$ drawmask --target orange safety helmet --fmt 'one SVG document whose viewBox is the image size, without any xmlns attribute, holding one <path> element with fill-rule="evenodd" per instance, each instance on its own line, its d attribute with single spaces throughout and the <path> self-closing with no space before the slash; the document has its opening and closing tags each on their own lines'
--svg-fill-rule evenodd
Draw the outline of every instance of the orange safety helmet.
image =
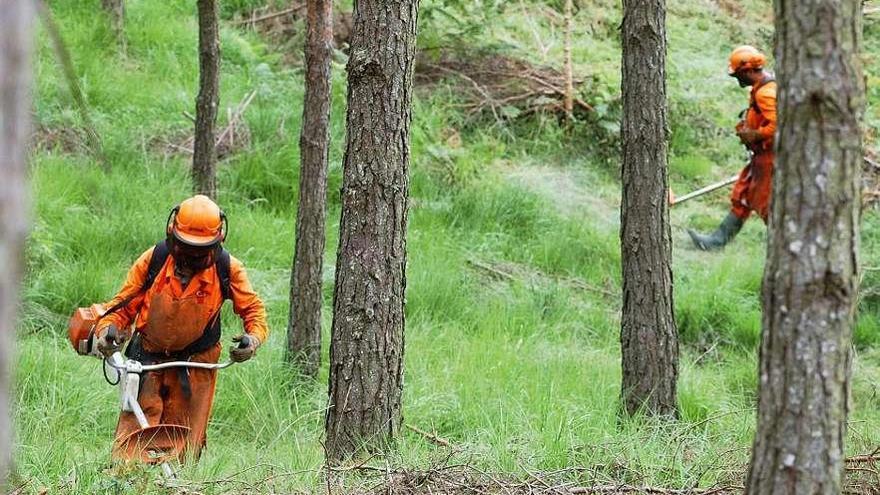
<svg viewBox="0 0 880 495">
<path fill-rule="evenodd" d="M 740 71 L 750 69 L 762 69 L 766 62 L 766 56 L 754 47 L 748 45 L 744 45 L 736 48 L 730 53 L 728 75 L 733 75 Z"/>
<path fill-rule="evenodd" d="M 166 228 L 167 235 L 189 246 L 201 247 L 215 245 L 225 240 L 226 234 L 226 218 L 224 212 L 209 197 L 202 195 L 197 195 L 183 201 L 171 211 Z"/>
</svg>

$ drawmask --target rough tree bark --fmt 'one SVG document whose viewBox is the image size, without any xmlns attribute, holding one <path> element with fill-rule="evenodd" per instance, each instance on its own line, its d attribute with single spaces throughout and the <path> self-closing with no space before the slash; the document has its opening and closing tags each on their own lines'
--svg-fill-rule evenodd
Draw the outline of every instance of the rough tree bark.
<svg viewBox="0 0 880 495">
<path fill-rule="evenodd" d="M 678 338 L 673 313 L 671 257 L 671 238 L 667 200 L 667 120 L 665 70 L 666 45 L 664 0 L 624 0 L 624 17 L 622 25 L 623 62 L 622 73 L 623 115 L 621 126 L 622 138 L 622 174 L 621 239 L 623 282 L 623 304 L 621 324 L 622 366 L 622 402 L 626 412 L 632 414 L 643 408 L 649 414 L 676 416 L 676 385 L 678 373 Z"/>
<path fill-rule="evenodd" d="M 288 357 L 305 376 L 316 377 L 320 365 L 321 347 L 322 269 L 325 244 L 326 196 L 330 133 L 329 124 L 331 90 L 330 67 L 333 40 L 332 21 L 332 0 L 308 0 L 307 37 L 305 47 L 306 71 L 302 126 L 300 140 L 301 163 L 296 238 L 291 282 L 288 330 Z"/>
<path fill-rule="evenodd" d="M 33 31 L 33 3 L 28 0 L 11 0 L 4 3 L 0 13 L 0 169 L 3 179 L 0 183 L 0 264 L 3 268 L 0 272 L 0 484 L 5 479 L 11 457 L 12 439 L 12 426 L 9 407 L 10 362 L 12 358 L 22 262 L 23 246 L 27 228 L 27 211 L 26 156 L 27 142 L 30 132 L 30 84 L 31 78 L 30 53 Z"/>
<path fill-rule="evenodd" d="M 776 0 L 775 8 L 780 115 L 767 258 L 763 283 L 763 326 L 760 359 L 758 422 L 747 488 L 748 494 L 837 494 L 841 492 L 850 382 L 851 338 L 858 287 L 858 257 L 860 206 L 860 168 L 863 155 L 861 124 L 864 102 L 863 78 L 859 58 L 861 39 L 860 0 Z"/>
<path fill-rule="evenodd" d="M 406 242 L 410 121 L 418 4 L 418 0 L 359 0 L 355 2 L 354 22 L 348 71 L 347 139 L 345 152 L 341 218 L 330 354 L 329 407 L 326 420 L 327 454 L 329 460 L 337 461 L 360 450 L 379 448 L 398 433 L 401 422 L 401 400 L 403 369 Z"/>
<path fill-rule="evenodd" d="M 192 172 L 194 192 L 216 199 L 216 166 L 215 129 L 219 100 L 220 49 L 219 42 L 219 16 L 217 0 L 197 0 L 199 31 L 199 51 L 200 73 L 199 92 L 196 102 L 196 115 Z"/>
<path fill-rule="evenodd" d="M 124 0 L 102 0 L 102 5 L 109 15 L 111 23 L 111 27 L 114 33 L 115 38 L 120 47 L 124 50 L 126 46 L 124 32 Z"/>
</svg>

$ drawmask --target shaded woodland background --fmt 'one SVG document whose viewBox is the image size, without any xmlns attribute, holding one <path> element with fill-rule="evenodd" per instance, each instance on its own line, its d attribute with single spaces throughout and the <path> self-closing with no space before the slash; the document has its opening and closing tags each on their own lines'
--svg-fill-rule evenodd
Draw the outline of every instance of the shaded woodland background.
<svg viewBox="0 0 880 495">
<path fill-rule="evenodd" d="M 562 3 L 422 1 L 413 105 L 404 415 L 405 424 L 446 441 L 444 446 L 406 427 L 394 453 L 370 464 L 423 468 L 459 462 L 487 472 L 547 472 L 582 467 L 565 475 L 585 483 L 603 481 L 678 487 L 741 484 L 754 432 L 760 288 L 766 239 L 764 227 L 754 219 L 726 252 L 707 254 L 692 250 L 682 227 L 712 228 L 727 206 L 724 192 L 671 210 L 676 318 L 682 346 L 679 391 L 680 419 L 672 423 L 618 416 L 620 375 L 619 122 L 621 114 L 618 2 L 600 0 L 575 8 L 572 53 L 576 90 L 571 122 L 565 124 Z M 99 161 L 87 122 L 74 108 L 45 30 L 37 38 L 32 169 L 34 223 L 29 241 L 15 385 L 16 459 L 11 486 L 37 493 L 143 492 L 156 489 L 150 473 L 105 471 L 116 414 L 115 389 L 104 384 L 97 361 L 76 358 L 62 336 L 71 309 L 111 297 L 134 257 L 161 238 L 168 209 L 189 193 L 194 102 L 198 85 L 197 26 L 192 2 L 126 2 L 123 48 L 99 2 L 50 2 L 77 71 L 101 147 Z M 299 177 L 299 131 L 303 97 L 303 9 L 287 2 L 224 1 L 220 13 L 222 54 L 218 132 L 218 200 L 230 217 L 229 249 L 243 260 L 268 306 L 273 335 L 256 360 L 221 374 L 207 452 L 199 465 L 185 467 L 181 476 L 208 493 L 312 490 L 320 478 L 327 377 L 327 345 L 316 384 L 296 377 L 285 362 L 287 306 Z M 747 97 L 725 73 L 729 48 L 747 42 L 772 51 L 772 7 L 767 1 L 675 0 L 667 4 L 670 181 L 678 193 L 733 174 L 746 160 L 731 130 Z M 855 336 L 854 403 L 846 449 L 851 454 L 870 452 L 880 443 L 875 377 L 880 367 L 880 227 L 875 214 L 880 51 L 880 15 L 864 19 L 864 63 L 868 85 L 862 297 Z M 350 2 L 335 3 L 327 230 L 323 275 L 325 343 L 328 336 L 339 226 Z M 368 490 L 377 480 L 351 475 L 346 482 Z M 230 311 L 225 328 L 239 328 Z"/>
</svg>

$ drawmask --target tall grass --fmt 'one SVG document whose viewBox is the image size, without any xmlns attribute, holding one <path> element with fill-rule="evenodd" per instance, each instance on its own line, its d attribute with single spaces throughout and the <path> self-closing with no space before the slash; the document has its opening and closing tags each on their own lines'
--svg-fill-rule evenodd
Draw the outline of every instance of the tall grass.
<svg viewBox="0 0 880 495">
<path fill-rule="evenodd" d="M 676 314 L 682 341 L 680 420 L 670 423 L 619 416 L 619 262 L 616 171 L 593 146 L 593 121 L 562 130 L 553 119 L 531 121 L 502 129 L 465 120 L 454 105 L 455 88 L 440 88 L 433 93 L 417 92 L 413 120 L 404 421 L 450 440 L 461 461 L 512 474 L 582 465 L 618 481 L 673 486 L 707 485 L 736 478 L 747 458 L 754 422 L 764 228 L 754 219 L 728 250 L 710 255 L 691 250 L 682 226 L 713 227 L 725 212 L 724 194 L 672 210 Z M 32 171 L 34 206 L 17 355 L 15 395 L 16 463 L 10 484 L 31 493 L 162 493 L 155 469 L 120 469 L 109 464 L 109 448 L 118 411 L 116 390 L 103 382 L 99 361 L 75 356 L 64 338 L 65 319 L 75 307 L 111 298 L 133 259 L 163 236 L 167 210 L 189 194 L 188 157 L 167 153 L 164 143 L 185 136 L 192 126 L 181 114 L 194 106 L 197 77 L 195 6 L 185 1 L 127 1 L 128 53 L 119 55 L 97 0 L 52 2 L 79 71 L 113 170 L 106 174 L 85 153 L 35 150 Z M 253 88 L 259 93 L 245 115 L 253 141 L 219 166 L 220 202 L 230 217 L 229 249 L 244 262 L 254 285 L 266 302 L 273 334 L 254 360 L 221 372 L 206 452 L 199 463 L 181 467 L 181 479 L 205 493 L 321 491 L 322 432 L 326 394 L 326 366 L 315 383 L 299 381 L 283 361 L 298 175 L 302 74 L 253 34 L 224 26 L 221 106 L 233 106 Z M 745 98 L 722 76 L 727 45 L 763 39 L 761 30 L 744 30 L 711 1 L 679 0 L 670 3 L 670 80 L 673 180 L 681 190 L 723 173 L 739 154 L 726 135 L 730 114 Z M 604 0 L 577 15 L 594 20 L 578 29 L 577 70 L 593 78 L 584 96 L 612 115 L 618 81 L 617 3 Z M 876 297 L 865 299 L 856 336 L 854 405 L 848 448 L 853 452 L 872 448 L 880 439 L 876 393 L 878 309 Z M 549 64 L 558 59 L 561 34 L 554 18 L 535 2 L 521 2 L 480 35 L 481 42 Z M 328 335 L 338 225 L 344 124 L 344 63 L 334 64 L 331 167 L 325 282 L 325 343 Z M 43 36 L 36 59 L 36 119 L 48 129 L 79 126 Z M 443 458 L 447 451 L 406 430 L 386 457 L 388 463 L 422 468 Z M 877 219 L 867 216 L 865 264 L 880 265 Z M 510 179 L 513 171 L 555 169 L 557 182 L 543 185 Z M 266 2 L 240 0 L 225 3 L 224 18 Z M 232 312 L 224 315 L 225 341 L 241 330 Z M 567 190 L 566 204 L 554 191 L 561 176 Z"/>
</svg>

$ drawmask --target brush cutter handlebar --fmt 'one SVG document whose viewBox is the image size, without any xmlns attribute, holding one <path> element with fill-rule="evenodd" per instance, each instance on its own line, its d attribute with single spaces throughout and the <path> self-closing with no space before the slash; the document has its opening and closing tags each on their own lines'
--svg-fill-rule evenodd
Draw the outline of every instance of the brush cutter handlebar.
<svg viewBox="0 0 880 495">
<path fill-rule="evenodd" d="M 135 360 L 123 358 L 121 352 L 116 352 L 109 358 L 106 361 L 110 366 L 118 370 L 128 373 L 140 373 L 178 367 L 188 368 L 209 369 L 224 369 L 234 364 L 233 360 L 221 363 L 206 363 L 186 361 L 173 361 L 149 365 L 145 365 Z M 241 338 L 238 348 L 248 348 L 251 344 L 251 338 L 246 335 Z"/>
</svg>

